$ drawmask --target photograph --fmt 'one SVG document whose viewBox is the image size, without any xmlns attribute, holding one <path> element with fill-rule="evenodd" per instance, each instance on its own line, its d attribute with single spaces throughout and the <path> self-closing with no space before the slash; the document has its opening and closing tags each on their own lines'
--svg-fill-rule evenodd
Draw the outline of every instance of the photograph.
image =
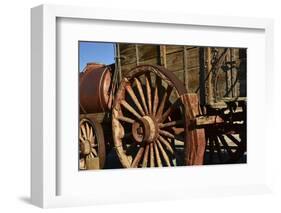
<svg viewBox="0 0 281 213">
<path fill-rule="evenodd" d="M 125 43 L 112 42 L 78 41 L 77 46 L 78 50 L 79 100 L 79 123 L 76 128 L 79 133 L 77 163 L 79 171 L 103 169 L 139 168 L 235 164 L 247 164 L 247 48 L 231 47 L 209 47 L 188 45 Z"/>
</svg>

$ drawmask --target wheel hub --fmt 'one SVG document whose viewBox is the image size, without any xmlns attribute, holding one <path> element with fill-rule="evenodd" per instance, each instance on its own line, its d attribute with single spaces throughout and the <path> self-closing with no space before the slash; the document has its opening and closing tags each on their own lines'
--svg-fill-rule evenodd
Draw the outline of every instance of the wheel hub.
<svg viewBox="0 0 281 213">
<path fill-rule="evenodd" d="M 158 125 L 154 117 L 150 116 L 143 116 L 140 120 L 133 123 L 132 128 L 132 134 L 136 142 L 137 141 L 139 143 L 144 142 L 149 143 L 154 142 L 158 135 Z"/>
<path fill-rule="evenodd" d="M 90 154 L 91 150 L 91 142 L 88 140 L 86 140 L 85 143 L 82 143 L 80 149 L 83 155 L 87 155 Z"/>
</svg>

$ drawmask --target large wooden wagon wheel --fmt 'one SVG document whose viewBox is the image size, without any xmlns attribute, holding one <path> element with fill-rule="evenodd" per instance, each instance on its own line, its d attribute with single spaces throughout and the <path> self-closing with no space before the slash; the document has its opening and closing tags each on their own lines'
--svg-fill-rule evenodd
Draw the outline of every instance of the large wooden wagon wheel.
<svg viewBox="0 0 281 213">
<path fill-rule="evenodd" d="M 83 170 L 88 169 L 88 170 L 95 169 L 99 169 L 104 167 L 105 161 L 105 144 L 104 139 L 103 130 L 100 124 L 95 120 L 93 119 L 83 118 L 80 120 L 79 137 L 79 157 L 80 155 L 79 164 L 79 169 Z"/>
<path fill-rule="evenodd" d="M 121 82 L 115 98 L 112 110 L 112 124 L 113 138 L 116 151 L 121 163 L 125 167 L 150 167 L 177 166 L 180 162 L 177 154 L 176 143 L 185 142 L 186 119 L 185 115 L 186 105 L 181 95 L 187 93 L 184 86 L 173 73 L 161 67 L 146 65 L 142 65 L 131 70 L 128 74 Z"/>
</svg>

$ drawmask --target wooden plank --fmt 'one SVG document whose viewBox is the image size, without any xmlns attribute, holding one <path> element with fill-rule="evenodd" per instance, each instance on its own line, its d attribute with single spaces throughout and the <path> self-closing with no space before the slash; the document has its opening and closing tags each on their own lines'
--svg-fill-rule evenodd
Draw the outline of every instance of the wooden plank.
<svg viewBox="0 0 281 213">
<path fill-rule="evenodd" d="M 226 90 L 224 96 L 227 97 L 233 97 L 232 81 L 232 73 L 230 68 L 229 70 L 225 71 L 224 70 L 226 77 Z M 225 62 L 227 63 L 231 61 L 231 49 L 226 56 L 225 58 Z"/>
<path fill-rule="evenodd" d="M 177 52 L 182 51 L 183 47 L 182 45 L 166 45 L 166 50 L 167 54 L 173 53 Z M 190 46 L 185 46 L 187 50 L 189 50 L 194 48 L 196 47 Z"/>
<path fill-rule="evenodd" d="M 189 69 L 192 68 L 199 66 L 199 48 L 190 48 L 192 49 L 187 49 L 188 58 L 187 62 L 187 66 Z"/>
<path fill-rule="evenodd" d="M 136 65 L 136 54 L 135 45 L 133 44 L 124 44 L 120 43 L 119 45 L 120 51 L 120 55 L 122 58 L 121 62 L 122 64 L 123 65 L 135 63 Z"/>
<path fill-rule="evenodd" d="M 196 92 L 197 89 L 199 85 L 199 66 L 198 66 L 194 68 L 192 68 L 187 70 L 188 80 L 188 92 Z"/>
<path fill-rule="evenodd" d="M 153 58 L 157 58 L 159 57 L 158 48 L 159 50 L 159 45 L 141 44 L 138 45 L 139 55 L 139 60 L 142 61 L 148 60 Z"/>
<path fill-rule="evenodd" d="M 136 64 L 138 67 L 139 63 L 139 51 L 138 44 L 135 45 L 136 57 Z"/>
<path fill-rule="evenodd" d="M 166 53 L 169 54 L 178 52 L 182 51 L 183 47 L 184 46 L 178 45 L 166 45 Z"/>
<path fill-rule="evenodd" d="M 202 126 L 210 125 L 219 124 L 219 123 L 223 123 L 225 121 L 219 116 L 198 116 L 200 117 L 196 117 L 195 121 L 195 125 L 198 127 L 200 127 L 200 125 L 202 129 Z"/>
<path fill-rule="evenodd" d="M 164 45 L 160 45 L 160 65 L 165 67 L 166 69 L 167 67 L 167 59 L 166 50 L 166 46 Z"/>
<path fill-rule="evenodd" d="M 223 69 L 219 67 L 215 72 L 216 74 L 214 81 L 215 82 L 217 82 L 213 84 L 214 88 L 214 102 L 220 101 L 222 97 L 224 97 L 226 93 L 227 89 L 227 76 Z M 224 53 L 225 49 L 226 48 L 217 48 L 219 57 Z"/>
<path fill-rule="evenodd" d="M 183 51 L 179 51 L 181 52 L 171 53 L 173 54 L 167 54 L 167 69 L 169 69 L 171 71 L 183 70 Z"/>
<path fill-rule="evenodd" d="M 237 48 L 232 48 L 231 51 L 231 61 L 235 62 L 232 67 L 231 70 L 232 79 L 233 91 L 233 97 L 238 97 L 239 95 L 239 84 L 240 84 L 238 80 L 237 81 L 238 74 L 237 76 L 238 72 L 237 74 L 238 70 L 233 66 L 237 66 L 237 64 L 239 60 L 239 55 L 238 53 L 239 49 Z"/>
<path fill-rule="evenodd" d="M 196 129 L 192 128 L 187 131 L 185 131 L 185 138 L 186 140 L 184 144 L 185 148 L 185 161 L 186 165 L 202 165 L 203 163 L 205 148 L 206 144 L 205 133 L 204 129 Z M 185 117 L 188 127 L 193 122 L 197 115 L 199 115 L 199 102 L 198 97 L 196 93 L 191 93 L 187 94 L 183 94 L 182 99 L 187 106 L 188 110 L 185 111 Z"/>
<path fill-rule="evenodd" d="M 211 49 L 209 46 L 207 49 L 206 57 L 207 67 L 206 72 L 207 70 L 206 76 L 207 74 L 207 104 L 212 104 L 213 102 L 213 91 L 212 78 L 211 67 L 212 69 L 211 58 Z"/>
<path fill-rule="evenodd" d="M 122 78 L 122 67 L 121 62 L 122 64 L 121 59 L 120 50 L 120 46 L 118 43 L 116 46 L 116 53 L 117 59 L 116 63 L 117 61 L 118 73 L 118 79 L 119 77 L 118 81 L 120 82 Z"/>
<path fill-rule="evenodd" d="M 122 63 L 122 74 L 125 75 L 133 68 L 136 66 L 136 63 L 126 64 Z M 158 65 L 158 59 L 156 58 L 151 58 L 153 59 L 148 59 L 143 61 L 139 61 L 139 65 L 144 64 Z"/>
<path fill-rule="evenodd" d="M 188 59 L 187 48 L 186 46 L 183 46 L 183 50 L 184 52 L 183 57 L 184 57 L 183 59 L 184 65 L 183 64 L 184 68 L 183 66 L 184 73 L 183 71 L 184 79 L 184 83 L 186 88 L 188 89 L 188 68 L 187 63 Z"/>
<path fill-rule="evenodd" d="M 206 100 L 205 83 L 205 48 L 201 47 L 199 51 L 199 63 L 200 67 L 199 72 L 199 81 L 200 87 L 199 91 L 200 95 L 200 103 L 201 105 L 205 105 L 206 104 Z"/>
</svg>

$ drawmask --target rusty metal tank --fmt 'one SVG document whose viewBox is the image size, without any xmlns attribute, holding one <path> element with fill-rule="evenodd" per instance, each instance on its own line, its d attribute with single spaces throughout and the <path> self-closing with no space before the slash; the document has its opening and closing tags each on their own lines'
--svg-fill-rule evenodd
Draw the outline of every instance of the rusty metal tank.
<svg viewBox="0 0 281 213">
<path fill-rule="evenodd" d="M 111 108 L 112 101 L 112 97 L 110 93 L 111 87 L 112 74 L 113 66 L 106 66 L 102 64 L 92 63 L 88 63 L 84 70 L 80 73 L 79 78 L 79 86 L 80 108 L 80 113 L 94 113 L 105 112 Z"/>
</svg>

